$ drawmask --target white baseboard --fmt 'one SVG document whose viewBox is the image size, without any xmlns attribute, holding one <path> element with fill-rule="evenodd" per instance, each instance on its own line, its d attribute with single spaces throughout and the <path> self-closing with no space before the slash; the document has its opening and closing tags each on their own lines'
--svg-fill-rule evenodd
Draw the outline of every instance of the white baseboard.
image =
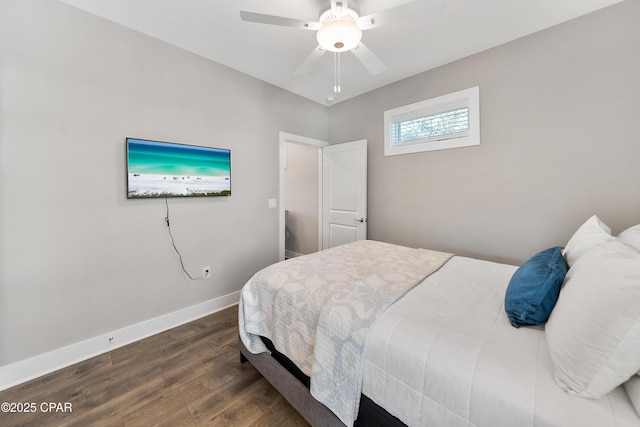
<svg viewBox="0 0 640 427">
<path fill-rule="evenodd" d="M 230 294 L 132 325 L 113 332 L 70 345 L 8 365 L 0 367 L 0 391 L 4 390 L 25 382 L 126 345 L 216 312 L 238 303 L 240 295 L 239 291 Z"/>
</svg>

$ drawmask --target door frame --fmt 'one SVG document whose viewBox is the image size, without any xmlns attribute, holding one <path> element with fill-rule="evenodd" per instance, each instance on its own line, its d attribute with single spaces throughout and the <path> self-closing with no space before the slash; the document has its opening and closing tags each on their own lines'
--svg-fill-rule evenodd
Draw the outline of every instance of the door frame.
<svg viewBox="0 0 640 427">
<path fill-rule="evenodd" d="M 322 148 L 329 145 L 329 142 L 283 132 L 279 132 L 279 205 L 278 209 L 279 223 L 278 231 L 279 251 L 279 261 L 285 260 L 285 202 L 286 198 L 285 189 L 286 147 L 285 143 L 293 143 L 316 147 L 318 152 L 318 235 L 318 250 L 322 250 L 322 198 L 323 194 L 322 171 Z"/>
</svg>

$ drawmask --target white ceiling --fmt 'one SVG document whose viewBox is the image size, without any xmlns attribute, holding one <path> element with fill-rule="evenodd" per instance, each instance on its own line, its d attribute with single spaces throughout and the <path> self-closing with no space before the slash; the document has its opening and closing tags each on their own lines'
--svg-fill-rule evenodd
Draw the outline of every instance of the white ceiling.
<svg viewBox="0 0 640 427">
<path fill-rule="evenodd" d="M 332 53 L 325 54 L 310 72 L 303 76 L 295 76 L 294 71 L 317 45 L 315 33 L 309 30 L 245 22 L 241 21 L 239 11 L 244 10 L 317 22 L 320 10 L 328 8 L 329 0 L 60 0 L 67 3 L 161 40 L 325 105 L 339 102 L 405 78 L 622 1 L 618 0 L 414 0 L 360 0 L 358 4 L 361 16 L 404 4 L 402 16 L 398 20 L 363 32 L 362 42 L 386 64 L 386 71 L 372 76 L 350 52 L 341 54 L 341 94 L 333 95 L 334 67 Z"/>
</svg>

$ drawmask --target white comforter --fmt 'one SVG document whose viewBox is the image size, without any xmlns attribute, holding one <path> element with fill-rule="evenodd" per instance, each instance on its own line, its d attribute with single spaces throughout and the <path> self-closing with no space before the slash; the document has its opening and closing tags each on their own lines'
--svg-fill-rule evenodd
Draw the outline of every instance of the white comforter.
<svg viewBox="0 0 640 427">
<path fill-rule="evenodd" d="M 335 413 L 347 426 L 351 426 L 357 415 L 361 392 L 367 341 L 370 329 L 385 309 L 426 277 L 436 271 L 450 258 L 451 254 L 421 249 L 415 249 L 374 241 L 359 241 L 268 267 L 259 272 L 243 287 L 239 307 L 239 332 L 244 345 L 254 353 L 266 350 L 259 337 L 264 336 L 270 338 L 278 350 L 289 357 L 302 371 L 311 377 L 311 394 Z"/>
<path fill-rule="evenodd" d="M 382 315 L 370 336 L 363 382 L 363 393 L 410 426 L 545 427 L 577 427 L 640 426 L 640 420 L 623 388 L 619 387 L 599 401 L 568 395 L 557 386 L 552 377 L 553 367 L 550 359 L 543 328 L 512 328 L 504 312 L 503 303 L 507 284 L 516 267 L 461 257 L 455 257 L 409 292 Z"/>
</svg>

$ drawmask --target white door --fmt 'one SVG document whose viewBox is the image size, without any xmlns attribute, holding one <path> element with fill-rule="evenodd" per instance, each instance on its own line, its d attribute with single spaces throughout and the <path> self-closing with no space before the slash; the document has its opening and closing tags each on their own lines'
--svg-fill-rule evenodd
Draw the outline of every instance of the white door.
<svg viewBox="0 0 640 427">
<path fill-rule="evenodd" d="M 358 240 L 363 240 L 367 238 L 367 140 L 356 141 L 323 147 L 323 170 L 322 247 L 325 249 Z"/>
</svg>

